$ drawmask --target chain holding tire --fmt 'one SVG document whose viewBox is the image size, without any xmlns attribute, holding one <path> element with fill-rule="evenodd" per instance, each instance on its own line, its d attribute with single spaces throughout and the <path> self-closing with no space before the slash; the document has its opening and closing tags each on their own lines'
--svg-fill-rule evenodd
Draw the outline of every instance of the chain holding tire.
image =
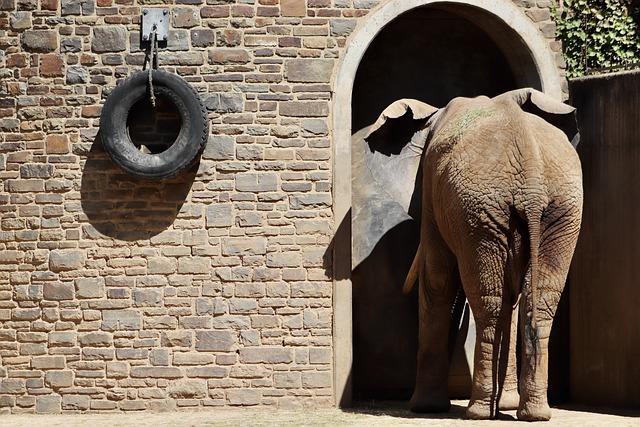
<svg viewBox="0 0 640 427">
<path fill-rule="evenodd" d="M 151 34 L 150 43 L 148 69 L 148 81 L 150 96 L 150 101 L 153 107 L 157 106 L 156 105 L 156 99 L 154 91 L 153 86 L 152 78 L 153 70 L 158 68 L 158 50 L 157 31 L 157 27 L 154 23 Z"/>
</svg>

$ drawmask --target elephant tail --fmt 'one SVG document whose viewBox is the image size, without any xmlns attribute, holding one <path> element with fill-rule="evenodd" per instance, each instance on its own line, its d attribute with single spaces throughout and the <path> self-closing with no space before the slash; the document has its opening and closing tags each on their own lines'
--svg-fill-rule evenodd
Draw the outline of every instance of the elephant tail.
<svg viewBox="0 0 640 427">
<path fill-rule="evenodd" d="M 407 295 L 412 289 L 415 283 L 418 279 L 420 272 L 420 267 L 421 263 L 420 260 L 422 257 L 422 243 L 420 243 L 404 283 L 403 288 L 403 294 Z"/>
<path fill-rule="evenodd" d="M 531 351 L 536 362 L 540 353 L 540 343 L 538 335 L 538 315 L 539 281 L 539 251 L 541 235 L 541 229 L 542 209 L 535 208 L 525 209 L 525 214 L 527 218 L 530 252 L 529 269 L 528 273 L 529 281 L 525 280 L 525 285 L 529 284 L 530 289 L 523 289 L 525 297 L 530 297 L 531 319 L 523 319 L 526 345 Z M 537 363 L 534 363 L 534 370 Z"/>
</svg>

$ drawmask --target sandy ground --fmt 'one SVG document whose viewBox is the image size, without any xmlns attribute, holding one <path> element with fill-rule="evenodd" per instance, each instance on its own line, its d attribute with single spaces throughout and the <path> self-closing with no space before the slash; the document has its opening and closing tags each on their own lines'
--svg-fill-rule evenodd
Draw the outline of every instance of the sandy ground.
<svg viewBox="0 0 640 427">
<path fill-rule="evenodd" d="M 54 415 L 10 415 L 0 416 L 0 426 L 23 427 L 114 427 L 125 426 L 146 427 L 169 426 L 193 427 L 214 426 L 218 427 L 255 426 L 306 426 L 310 427 L 333 426 L 460 426 L 468 427 L 493 425 L 498 426 L 528 425 L 515 420 L 515 411 L 506 412 L 496 421 L 471 421 L 465 419 L 466 401 L 454 401 L 450 413 L 426 416 L 413 414 L 406 409 L 406 403 L 384 403 L 345 410 L 327 409 L 276 410 L 261 408 L 225 408 L 188 412 L 158 413 L 121 413 Z M 627 411 L 572 407 L 554 408 L 551 421 L 537 424 L 544 427 L 559 426 L 640 426 L 640 411 Z"/>
</svg>

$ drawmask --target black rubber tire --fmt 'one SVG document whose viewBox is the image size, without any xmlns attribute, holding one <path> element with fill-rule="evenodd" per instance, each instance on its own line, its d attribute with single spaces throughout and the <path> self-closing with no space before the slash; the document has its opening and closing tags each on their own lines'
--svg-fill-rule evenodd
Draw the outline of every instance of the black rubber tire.
<svg viewBox="0 0 640 427">
<path fill-rule="evenodd" d="M 164 179 L 180 173 L 192 166 L 204 149 L 208 140 L 209 124 L 206 108 L 194 88 L 184 80 L 176 75 L 158 70 L 152 70 L 152 81 L 155 94 L 164 96 L 174 105 L 180 116 L 181 128 L 174 143 L 163 152 L 156 154 L 143 153 L 132 143 L 127 126 L 127 121 L 131 108 L 140 100 L 149 96 L 148 83 L 148 71 L 137 72 L 116 86 L 105 102 L 100 119 L 100 133 L 105 150 L 116 165 L 126 172 L 137 177 L 154 180 Z"/>
</svg>

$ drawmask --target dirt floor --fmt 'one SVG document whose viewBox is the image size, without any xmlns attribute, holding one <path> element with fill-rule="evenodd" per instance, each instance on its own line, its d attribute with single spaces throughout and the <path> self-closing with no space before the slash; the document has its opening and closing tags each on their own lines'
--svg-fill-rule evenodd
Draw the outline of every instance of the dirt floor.
<svg viewBox="0 0 640 427">
<path fill-rule="evenodd" d="M 487 426 L 490 422 L 493 426 L 526 425 L 515 420 L 515 411 L 507 412 L 501 416 L 499 421 L 470 421 L 465 419 L 466 401 L 454 401 L 449 413 L 437 415 L 414 415 L 406 409 L 406 403 L 385 402 L 347 410 L 327 409 L 276 410 L 260 408 L 235 409 L 231 408 L 213 409 L 204 411 L 163 413 L 126 413 L 59 415 L 8 415 L 0 416 L 0 426 L 23 427 L 118 427 L 123 426 L 146 427 L 171 426 L 192 427 L 214 426 L 218 427 L 255 426 L 296 426 L 320 427 L 329 426 L 462 426 L 466 427 Z M 552 421 L 537 424 L 543 426 L 577 426 L 581 427 L 596 426 L 640 426 L 640 411 L 627 411 L 571 407 L 553 409 Z"/>
</svg>

